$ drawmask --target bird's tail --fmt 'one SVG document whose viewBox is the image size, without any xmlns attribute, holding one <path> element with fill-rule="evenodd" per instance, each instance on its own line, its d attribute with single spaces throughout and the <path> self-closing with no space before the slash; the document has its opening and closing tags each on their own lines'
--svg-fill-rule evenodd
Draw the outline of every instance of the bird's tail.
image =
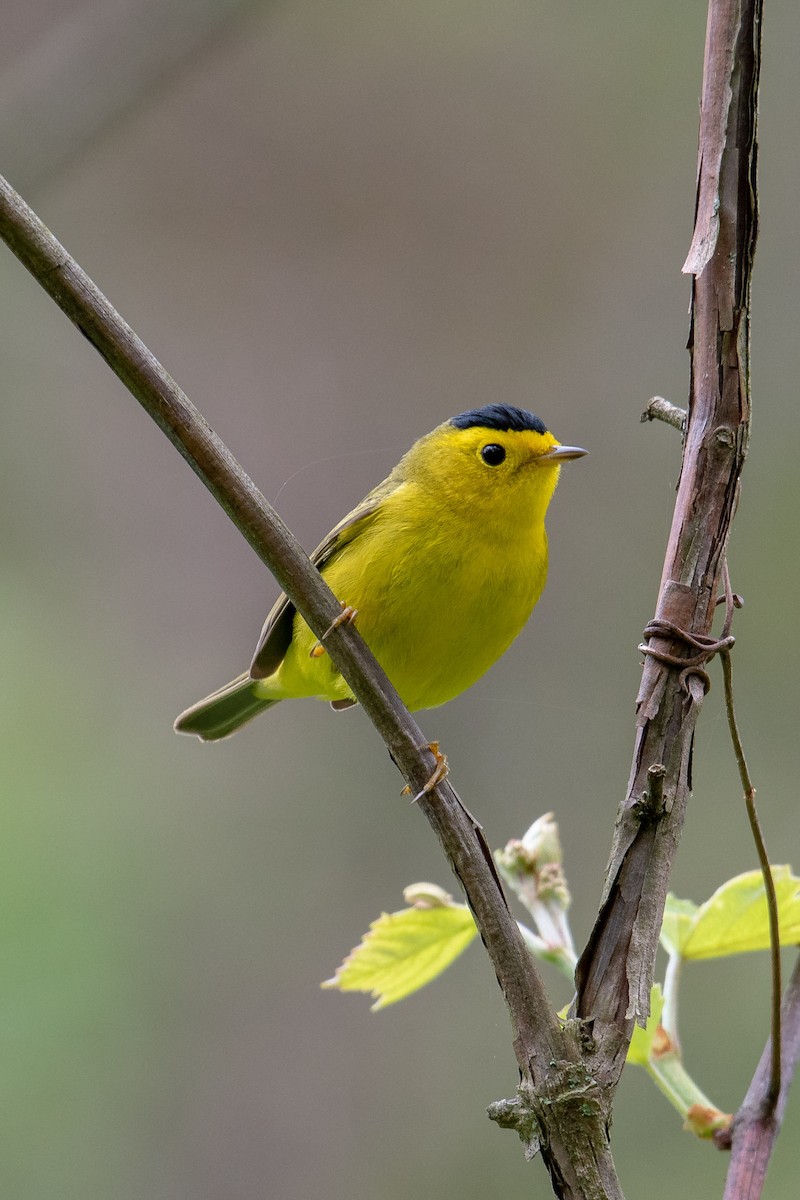
<svg viewBox="0 0 800 1200">
<path fill-rule="evenodd" d="M 273 699 L 265 699 L 257 694 L 256 689 L 260 684 L 245 673 L 189 708 L 179 715 L 174 724 L 175 732 L 197 735 L 203 741 L 220 740 L 231 735 L 261 712 L 280 701 Z"/>
</svg>

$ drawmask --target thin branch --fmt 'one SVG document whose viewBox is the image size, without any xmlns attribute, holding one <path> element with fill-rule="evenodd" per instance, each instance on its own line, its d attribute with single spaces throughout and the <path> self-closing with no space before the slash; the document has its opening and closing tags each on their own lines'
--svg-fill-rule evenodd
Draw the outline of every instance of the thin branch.
<svg viewBox="0 0 800 1200">
<path fill-rule="evenodd" d="M 688 414 L 686 410 L 679 407 L 662 397 L 654 396 L 649 401 L 647 407 L 642 413 L 640 418 L 642 423 L 657 420 L 661 421 L 677 429 L 682 433 L 685 431 Z"/>
<path fill-rule="evenodd" d="M 521 1092 L 529 1132 L 532 1124 L 557 1196 L 570 1200 L 613 1200 L 622 1196 L 608 1145 L 609 1108 L 581 1064 L 581 1044 L 575 1024 L 558 1022 L 532 957 L 508 909 L 489 850 L 480 831 L 448 782 L 442 782 L 418 801 L 461 882 L 505 997 L 514 1031 L 514 1046 L 522 1077 Z M 342 612 L 337 601 L 296 540 L 195 407 L 105 297 L 10 186 L 0 178 L 0 236 L 90 342 L 163 431 L 229 515 L 319 638 Z M 354 627 L 347 623 L 336 626 L 326 640 L 326 649 L 379 732 L 414 795 L 422 791 L 435 765 L 427 740 Z"/>
<path fill-rule="evenodd" d="M 767 904 L 770 935 L 771 979 L 771 1064 L 769 1084 L 765 1097 L 765 1116 L 769 1116 L 776 1105 L 781 1089 L 781 955 L 778 904 L 770 862 L 755 802 L 756 790 L 752 782 L 736 718 L 733 693 L 731 654 L 729 648 L 721 651 L 725 700 L 729 729 L 742 785 L 747 814 L 762 874 Z M 726 615 L 723 635 L 730 633 L 735 604 L 726 561 L 723 572 L 725 591 Z"/>
<path fill-rule="evenodd" d="M 773 1047 L 771 1037 L 767 1042 L 743 1103 L 736 1115 L 730 1128 L 715 1136 L 715 1142 L 720 1148 L 732 1150 L 723 1200 L 759 1200 L 762 1194 L 769 1162 L 783 1119 L 789 1087 L 800 1058 L 800 960 L 797 961 L 786 990 L 781 1012 L 783 1032 L 781 1060 L 782 1085 L 773 1111 L 767 1111 L 767 1101 L 773 1075 Z"/>
</svg>

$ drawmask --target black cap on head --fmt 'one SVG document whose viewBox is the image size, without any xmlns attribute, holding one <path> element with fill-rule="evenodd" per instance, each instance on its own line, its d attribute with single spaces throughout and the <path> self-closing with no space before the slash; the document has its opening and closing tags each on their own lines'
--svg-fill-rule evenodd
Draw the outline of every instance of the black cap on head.
<svg viewBox="0 0 800 1200">
<path fill-rule="evenodd" d="M 484 407 L 470 410 L 451 419 L 450 424 L 459 429 L 478 427 L 503 431 L 513 430 L 519 432 L 529 430 L 543 435 L 548 431 L 544 423 L 536 416 L 528 411 L 511 405 L 491 404 Z"/>
</svg>

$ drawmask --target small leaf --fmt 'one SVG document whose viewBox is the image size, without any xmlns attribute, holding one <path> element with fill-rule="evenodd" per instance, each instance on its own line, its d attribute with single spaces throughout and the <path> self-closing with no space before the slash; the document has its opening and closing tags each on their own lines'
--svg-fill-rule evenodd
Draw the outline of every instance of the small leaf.
<svg viewBox="0 0 800 1200">
<path fill-rule="evenodd" d="M 689 902 L 669 897 L 662 932 L 662 942 L 668 950 L 677 952 L 686 960 L 716 957 L 769 948 L 770 943 L 767 907 L 761 873 L 757 870 L 734 877 L 718 888 L 706 902 L 697 908 Z M 772 866 L 772 871 L 778 904 L 781 945 L 794 945 L 800 942 L 800 879 L 792 875 L 790 866 Z"/>
<path fill-rule="evenodd" d="M 650 1014 L 645 1028 L 635 1025 L 627 1056 L 627 1062 L 642 1066 L 647 1064 L 652 1052 L 654 1040 L 657 1039 L 664 1002 L 661 986 L 657 983 L 651 988 L 650 999 Z"/>
<path fill-rule="evenodd" d="M 361 943 L 350 953 L 331 979 L 324 982 L 321 987 L 371 993 L 376 999 L 372 1011 L 386 1007 L 419 989 L 443 972 L 466 948 L 478 933 L 470 911 L 464 904 L 450 904 L 428 908 L 414 907 L 383 915 L 371 924 Z"/>
</svg>

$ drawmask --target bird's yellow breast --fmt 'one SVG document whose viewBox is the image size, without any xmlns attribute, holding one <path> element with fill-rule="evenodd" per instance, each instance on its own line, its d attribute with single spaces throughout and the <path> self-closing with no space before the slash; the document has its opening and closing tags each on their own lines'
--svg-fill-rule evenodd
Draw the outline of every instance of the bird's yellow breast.
<svg viewBox="0 0 800 1200">
<path fill-rule="evenodd" d="M 357 626 L 410 710 L 441 705 L 470 686 L 501 656 L 525 624 L 544 587 L 547 569 L 547 540 L 542 515 L 529 507 L 511 511 L 509 504 L 490 506 L 482 517 L 462 504 L 432 503 L 429 487 L 410 480 L 385 499 L 371 524 L 331 560 L 321 572 L 338 599 L 358 610 Z M 285 695 L 318 695 L 331 700 L 349 697 L 351 692 L 326 655 L 314 658 L 309 655 L 316 639 L 300 617 L 296 617 L 292 643 L 274 681 Z"/>
</svg>

